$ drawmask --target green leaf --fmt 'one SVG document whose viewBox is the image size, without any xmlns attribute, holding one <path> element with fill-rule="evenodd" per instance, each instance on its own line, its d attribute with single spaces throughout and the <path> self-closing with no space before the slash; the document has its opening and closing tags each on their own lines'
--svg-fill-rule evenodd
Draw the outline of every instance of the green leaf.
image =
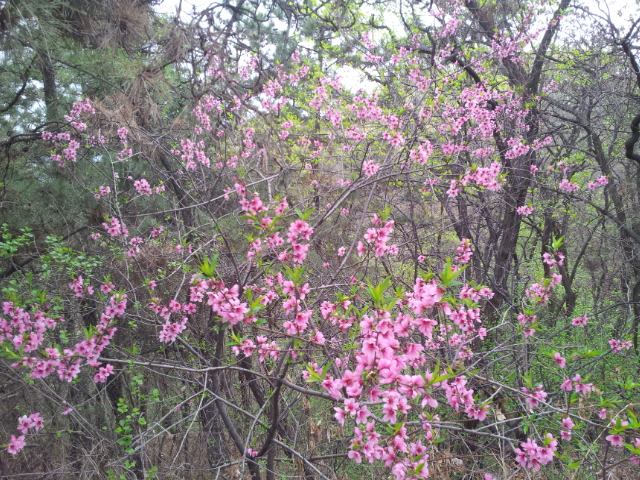
<svg viewBox="0 0 640 480">
<path fill-rule="evenodd" d="M 295 211 L 298 216 L 301 220 L 306 221 L 310 218 L 313 213 L 315 209 L 316 208 L 311 208 L 304 211 L 302 211 L 296 208 Z"/>
<path fill-rule="evenodd" d="M 216 253 L 210 258 L 206 258 L 199 263 L 198 267 L 202 275 L 207 278 L 215 278 L 215 272 L 218 260 L 218 254 Z"/>
<path fill-rule="evenodd" d="M 460 284 L 461 283 L 454 280 L 466 269 L 466 266 L 459 269 L 455 271 L 452 271 L 452 262 L 451 258 L 447 258 L 445 265 L 444 270 L 441 275 L 442 283 L 444 288 L 446 288 Z"/>
<path fill-rule="evenodd" d="M 433 384 L 441 382 L 448 379 L 456 377 L 456 374 L 451 373 L 449 374 L 441 375 L 433 379 L 431 383 L 430 381 L 429 384 Z"/>
<path fill-rule="evenodd" d="M 390 277 L 386 277 L 382 282 L 374 286 L 368 279 L 366 290 L 376 307 L 380 308 L 385 300 L 384 293 L 386 289 L 390 287 L 392 283 Z"/>
<path fill-rule="evenodd" d="M 306 382 L 309 383 L 318 382 L 322 382 L 323 378 L 318 375 L 309 364 L 307 367 L 307 372 L 309 373 L 310 377 L 306 379 Z"/>
<path fill-rule="evenodd" d="M 305 267 L 298 267 L 294 269 L 291 268 L 287 266 L 284 266 L 285 272 L 286 272 L 289 279 L 290 280 L 295 284 L 293 285 L 299 286 L 300 282 L 300 280 L 302 277 L 305 270 Z"/>
<path fill-rule="evenodd" d="M 563 238 L 565 237 L 561 237 L 557 239 L 553 238 L 552 241 L 552 245 L 551 245 L 554 251 L 558 251 L 562 246 L 563 244 Z"/>
<path fill-rule="evenodd" d="M 635 388 L 640 387 L 640 383 L 636 383 L 632 381 L 631 377 L 627 377 L 627 378 L 624 385 L 625 390 L 631 390 Z"/>
</svg>

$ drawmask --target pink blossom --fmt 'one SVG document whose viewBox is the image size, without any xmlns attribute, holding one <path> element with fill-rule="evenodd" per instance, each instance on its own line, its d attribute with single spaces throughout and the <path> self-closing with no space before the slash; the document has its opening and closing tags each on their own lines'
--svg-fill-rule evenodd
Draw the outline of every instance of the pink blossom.
<svg viewBox="0 0 640 480">
<path fill-rule="evenodd" d="M 43 424 L 44 421 L 39 412 L 35 412 L 37 413 L 33 413 L 29 416 L 32 422 L 32 427 L 37 431 L 38 431 L 42 428 Z"/>
<path fill-rule="evenodd" d="M 97 383 L 105 383 L 108 376 L 113 374 L 114 370 L 113 366 L 109 364 L 108 363 L 105 367 L 101 367 L 100 366 L 99 371 L 94 377 L 94 382 Z"/>
<path fill-rule="evenodd" d="M 334 411 L 336 412 L 334 416 L 338 422 L 341 426 L 344 426 L 345 412 L 339 407 L 334 407 Z"/>
<path fill-rule="evenodd" d="M 18 424 L 17 429 L 23 433 L 23 435 L 27 433 L 29 429 L 35 426 L 35 424 L 31 418 L 25 415 L 18 419 Z"/>
<path fill-rule="evenodd" d="M 614 447 L 622 447 L 623 445 L 623 440 L 622 436 L 616 434 L 612 434 L 605 437 L 606 440 Z"/>
<path fill-rule="evenodd" d="M 568 430 L 572 430 L 574 427 L 575 426 L 571 418 L 567 417 L 562 419 L 562 423 L 564 428 Z"/>
<path fill-rule="evenodd" d="M 461 264 L 465 264 L 468 263 L 473 253 L 471 249 L 471 242 L 469 239 L 463 238 L 460 243 L 460 244 L 457 248 L 458 257 L 457 255 L 454 259 L 455 261 Z"/>
<path fill-rule="evenodd" d="M 380 167 L 380 165 L 371 160 L 365 160 L 362 166 L 362 169 L 364 174 L 369 177 L 375 175 L 378 171 Z"/>
<path fill-rule="evenodd" d="M 534 206 L 522 206 L 517 208 L 517 214 L 523 216 L 527 216 L 532 214 L 534 210 Z"/>
<path fill-rule="evenodd" d="M 585 316 L 573 318 L 571 321 L 573 326 L 586 326 L 588 321 L 588 319 L 587 315 L 583 315 Z"/>
<path fill-rule="evenodd" d="M 607 185 L 609 182 L 607 177 L 605 176 L 600 176 L 596 181 L 588 183 L 588 189 L 593 190 L 598 187 Z"/>
<path fill-rule="evenodd" d="M 11 440 L 7 446 L 7 450 L 9 454 L 15 455 L 21 451 L 26 445 L 25 439 L 24 435 L 17 437 L 15 435 L 11 435 Z"/>
<path fill-rule="evenodd" d="M 573 182 L 571 182 L 567 179 L 563 179 L 559 185 L 558 186 L 559 188 L 568 192 L 571 193 L 576 191 L 580 188 L 577 183 Z"/>
<path fill-rule="evenodd" d="M 452 180 L 450 184 L 450 188 L 446 192 L 449 197 L 453 198 L 458 196 L 458 195 L 462 190 L 462 188 L 458 186 L 458 182 L 456 180 Z"/>
<path fill-rule="evenodd" d="M 556 364 L 557 365 L 561 368 L 565 368 L 566 364 L 566 360 L 565 358 L 561 356 L 559 352 L 555 352 L 557 353 L 554 353 L 554 360 Z"/>
<path fill-rule="evenodd" d="M 610 339 L 608 342 L 613 353 L 617 353 L 621 351 L 623 349 L 630 349 L 632 345 L 632 341 L 622 341 L 614 339 Z"/>
<path fill-rule="evenodd" d="M 247 448 L 247 455 L 252 458 L 257 456 L 259 452 L 256 450 L 249 448 Z"/>
<path fill-rule="evenodd" d="M 153 193 L 150 185 L 147 180 L 143 178 L 144 179 L 137 180 L 134 182 L 134 186 L 139 194 L 141 195 L 145 195 L 149 196 Z"/>
</svg>

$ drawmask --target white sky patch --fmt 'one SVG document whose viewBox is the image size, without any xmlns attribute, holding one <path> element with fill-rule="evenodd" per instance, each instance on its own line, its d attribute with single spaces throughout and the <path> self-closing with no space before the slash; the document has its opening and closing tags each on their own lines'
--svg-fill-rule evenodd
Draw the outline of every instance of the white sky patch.
<svg viewBox="0 0 640 480">
<path fill-rule="evenodd" d="M 574 0 L 571 7 L 580 6 L 587 9 L 603 22 L 607 19 L 611 19 L 622 35 L 626 34 L 634 19 L 640 18 L 640 0 Z M 211 5 L 210 0 L 165 0 L 154 7 L 157 12 L 175 16 L 179 7 L 181 18 L 187 21 L 193 11 L 199 12 Z M 341 83 L 348 89 L 354 91 L 361 89 L 370 92 L 377 88 L 377 84 L 367 79 L 365 74 L 357 69 L 346 66 L 338 68 L 335 72 L 341 79 Z M 567 38 L 579 36 L 593 30 L 574 21 L 574 25 L 566 26 L 562 34 Z M 386 25 L 395 30 L 401 30 L 397 11 L 383 17 L 392 25 Z M 379 40 L 380 32 L 371 31 L 374 41 Z M 557 40 L 562 43 L 562 37 Z"/>
<path fill-rule="evenodd" d="M 630 16 L 635 17 L 640 16 L 639 0 L 577 0 L 572 4 L 587 7 L 591 11 L 595 13 L 603 13 L 610 12 L 612 19 L 628 21 Z M 164 0 L 153 8 L 158 12 L 172 15 L 176 13 L 177 8 L 181 3 L 181 11 L 183 15 L 191 13 L 194 7 L 198 11 L 202 10 L 212 4 L 209 0 Z"/>
</svg>

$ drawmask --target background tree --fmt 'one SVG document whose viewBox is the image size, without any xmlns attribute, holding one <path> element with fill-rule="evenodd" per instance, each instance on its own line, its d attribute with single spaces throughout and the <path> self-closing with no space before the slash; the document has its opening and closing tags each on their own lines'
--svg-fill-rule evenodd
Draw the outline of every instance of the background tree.
<svg viewBox="0 0 640 480">
<path fill-rule="evenodd" d="M 1 93 L 9 135 L 3 140 L 5 224 L 1 240 L 3 305 L 2 340 L 4 475 L 45 472 L 61 476 L 124 478 L 274 478 L 279 475 L 318 478 L 388 474 L 400 478 L 512 475 L 518 470 L 567 477 L 574 471 L 631 475 L 638 458 L 637 386 L 630 341 L 637 325 L 633 315 L 637 234 L 633 226 L 635 198 L 620 188 L 633 173 L 620 157 L 631 112 L 621 107 L 632 90 L 633 54 L 612 52 L 605 36 L 592 34 L 570 39 L 570 2 L 427 2 L 262 3 L 242 1 L 212 4 L 188 17 L 158 16 L 147 2 L 5 2 L 2 11 L 6 76 L 13 91 Z M 343 72 L 357 73 L 358 87 L 338 78 Z M 52 449 L 26 455 L 55 437 Z"/>
</svg>

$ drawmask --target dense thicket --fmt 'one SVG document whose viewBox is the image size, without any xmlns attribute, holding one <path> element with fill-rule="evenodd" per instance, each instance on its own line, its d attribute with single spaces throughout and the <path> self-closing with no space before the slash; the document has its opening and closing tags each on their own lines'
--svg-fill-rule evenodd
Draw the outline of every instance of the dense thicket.
<svg viewBox="0 0 640 480">
<path fill-rule="evenodd" d="M 56 478 L 363 478 L 375 475 L 416 478 L 634 478 L 640 459 L 637 358 L 640 312 L 640 202 L 638 9 L 629 20 L 582 1 L 508 0 L 288 2 L 236 0 L 159 15 L 154 2 L 137 0 L 0 1 L 0 203 L 0 281 L 4 304 L 0 324 L 0 444 L 0 476 Z"/>
</svg>

